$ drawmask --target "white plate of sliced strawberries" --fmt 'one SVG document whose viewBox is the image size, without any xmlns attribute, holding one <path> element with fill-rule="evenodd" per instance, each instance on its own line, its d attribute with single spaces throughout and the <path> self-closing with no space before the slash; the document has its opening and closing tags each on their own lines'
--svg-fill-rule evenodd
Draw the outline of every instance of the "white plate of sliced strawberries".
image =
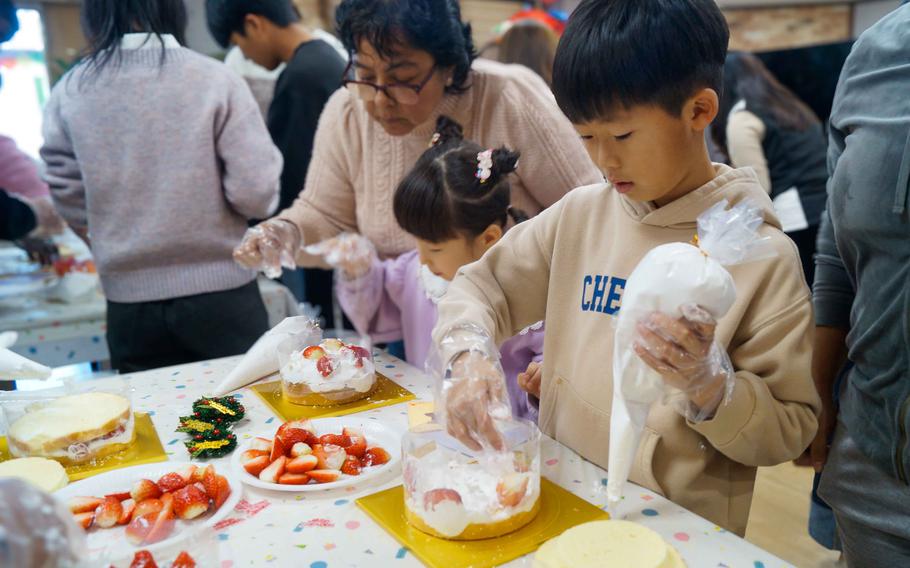
<svg viewBox="0 0 910 568">
<path fill-rule="evenodd" d="M 78 524 L 86 530 L 88 547 L 95 555 L 118 554 L 130 547 L 155 551 L 176 543 L 197 531 L 211 526 L 228 515 L 239 501 L 243 489 L 235 476 L 214 466 L 175 462 L 163 462 L 114 470 L 73 483 L 55 493 L 56 497 L 68 506 Z"/>
<path fill-rule="evenodd" d="M 377 421 L 341 417 L 310 420 L 297 420 L 284 423 L 273 433 L 252 438 L 241 445 L 231 458 L 235 473 L 242 482 L 254 487 L 278 491 L 296 492 L 317 491 L 348 486 L 376 477 L 388 471 L 400 461 L 400 435 Z"/>
</svg>

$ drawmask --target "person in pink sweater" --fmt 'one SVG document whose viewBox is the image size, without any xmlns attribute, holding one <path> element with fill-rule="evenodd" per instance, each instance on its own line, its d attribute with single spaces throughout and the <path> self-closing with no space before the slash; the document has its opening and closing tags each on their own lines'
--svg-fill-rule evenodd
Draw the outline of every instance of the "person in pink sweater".
<svg viewBox="0 0 910 568">
<path fill-rule="evenodd" d="M 558 108 L 548 86 L 538 75 L 523 67 L 476 59 L 470 25 L 462 23 L 458 0 L 343 0 L 336 11 L 336 24 L 343 42 L 352 57 L 341 88 L 330 98 L 320 119 L 304 189 L 291 207 L 250 230 L 235 250 L 234 257 L 241 265 L 277 276 L 282 266 L 316 266 L 321 260 L 302 253 L 301 248 L 347 231 L 363 234 L 374 243 L 381 258 L 392 258 L 415 248 L 415 240 L 396 224 L 392 214 L 392 196 L 399 182 L 417 161 L 432 137 L 437 117 L 444 114 L 463 124 L 466 137 L 487 148 L 505 145 L 521 152 L 527 163 L 513 178 L 511 204 L 533 215 L 554 203 L 573 188 L 603 181 L 603 177 L 591 161 L 574 129 Z"/>
<path fill-rule="evenodd" d="M 393 202 L 394 215 L 401 228 L 415 239 L 418 249 L 389 260 L 380 260 L 373 245 L 365 236 L 347 233 L 308 247 L 306 252 L 324 257 L 328 264 L 338 268 L 337 290 L 340 304 L 359 333 L 371 336 L 375 342 L 389 342 L 404 339 L 406 360 L 413 365 L 424 369 L 430 352 L 432 330 L 437 320 L 437 303 L 460 268 L 478 259 L 503 236 L 510 219 L 516 223 L 527 219 L 526 214 L 510 205 L 509 175 L 516 170 L 519 154 L 505 148 L 487 149 L 464 139 L 461 126 L 444 116 L 439 119 L 433 143 L 397 188 Z M 544 325 L 539 321 L 501 345 L 501 360 L 513 415 L 536 421 L 539 390 L 531 386 L 543 357 Z"/>
</svg>

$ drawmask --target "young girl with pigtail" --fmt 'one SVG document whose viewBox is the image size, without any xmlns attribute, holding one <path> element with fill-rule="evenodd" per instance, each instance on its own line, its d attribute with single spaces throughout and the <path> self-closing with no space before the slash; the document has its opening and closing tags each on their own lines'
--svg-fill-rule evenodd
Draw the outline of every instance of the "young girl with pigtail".
<svg viewBox="0 0 910 568">
<path fill-rule="evenodd" d="M 518 166 L 519 153 L 505 148 L 486 149 L 464 139 L 461 126 L 443 115 L 439 120 L 431 144 L 399 185 L 394 196 L 394 214 L 400 226 L 415 238 L 418 249 L 391 260 L 379 260 L 372 244 L 361 235 L 345 234 L 307 248 L 307 253 L 323 255 L 328 263 L 338 269 L 337 288 L 340 305 L 359 333 L 370 335 L 376 343 L 404 340 L 407 362 L 423 369 L 431 346 L 431 332 L 437 320 L 436 303 L 444 296 L 446 288 L 461 267 L 477 260 L 500 239 L 511 222 L 519 223 L 527 219 L 526 214 L 510 206 L 509 176 Z M 542 322 L 505 341 L 500 349 L 513 416 L 536 420 L 544 334 Z"/>
</svg>

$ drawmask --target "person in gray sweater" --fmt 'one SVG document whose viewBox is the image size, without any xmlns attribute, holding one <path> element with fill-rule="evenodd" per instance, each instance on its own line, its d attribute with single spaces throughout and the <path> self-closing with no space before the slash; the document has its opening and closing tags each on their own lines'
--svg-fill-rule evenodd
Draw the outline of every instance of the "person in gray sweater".
<svg viewBox="0 0 910 568">
<path fill-rule="evenodd" d="M 270 137 L 254 99 L 244 81 L 219 62 L 182 47 L 187 14 L 182 0 L 85 0 L 82 9 L 83 28 L 89 41 L 89 55 L 55 85 L 45 111 L 43 158 L 48 182 L 58 211 L 74 229 L 88 235 L 108 304 L 108 339 L 113 367 L 126 372 L 242 353 L 267 329 L 267 315 L 252 271 L 237 266 L 232 259 L 232 246 L 243 236 L 249 219 L 269 217 L 277 207 L 282 160 Z"/>
<path fill-rule="evenodd" d="M 819 434 L 811 448 L 812 461 L 821 472 L 819 494 L 833 510 L 848 567 L 910 566 L 910 216 L 910 97 L 910 6 L 902 6 L 862 34 L 845 63 L 834 100 L 830 123 L 828 209 L 820 226 L 815 284 L 816 332 L 813 372 L 824 406 Z M 839 392 L 839 410 L 834 405 L 833 380 L 846 359 L 853 363 Z"/>
</svg>

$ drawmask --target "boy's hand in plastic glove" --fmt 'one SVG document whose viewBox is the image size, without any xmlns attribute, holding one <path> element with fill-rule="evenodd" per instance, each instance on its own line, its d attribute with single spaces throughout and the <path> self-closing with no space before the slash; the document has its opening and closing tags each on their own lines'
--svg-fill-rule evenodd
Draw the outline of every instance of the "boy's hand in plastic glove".
<svg viewBox="0 0 910 568">
<path fill-rule="evenodd" d="M 312 255 L 323 256 L 328 265 L 340 269 L 344 277 L 349 280 L 354 280 L 367 274 L 377 256 L 374 246 L 367 238 L 355 233 L 343 233 L 337 236 L 306 247 L 305 252 Z"/>
<path fill-rule="evenodd" d="M 732 365 L 725 350 L 714 341 L 716 322 L 710 314 L 696 305 L 686 305 L 681 308 L 684 317 L 676 319 L 666 314 L 655 312 L 639 321 L 637 328 L 638 334 L 634 347 L 637 354 L 644 362 L 662 376 L 666 384 L 684 393 L 695 408 L 687 408 L 684 413 L 689 419 L 697 422 L 711 417 L 732 388 L 734 377 Z"/>
<path fill-rule="evenodd" d="M 518 374 L 517 379 L 519 387 L 526 392 L 540 399 L 540 394 L 542 371 L 542 366 L 536 362 L 531 362 L 526 371 Z"/>
<path fill-rule="evenodd" d="M 451 365 L 450 376 L 444 383 L 444 393 L 446 404 L 446 420 L 448 432 L 471 449 L 478 451 L 486 445 L 498 450 L 504 449 L 503 439 L 495 424 L 494 419 L 503 413 L 503 405 L 509 413 L 509 403 L 505 397 L 504 376 L 496 364 L 483 354 L 477 351 L 467 351 L 458 356 Z"/>
<path fill-rule="evenodd" d="M 269 278 L 277 278 L 281 275 L 282 267 L 292 269 L 296 267 L 295 257 L 301 246 L 301 233 L 297 226 L 289 220 L 274 218 L 265 221 L 247 230 L 241 242 L 233 251 L 233 256 L 236 262 L 245 267 L 263 272 Z"/>
<path fill-rule="evenodd" d="M 84 531 L 76 525 L 69 510 L 53 497 L 17 478 L 2 478 L 0 482 L 0 499 L 4 505 L 0 509 L 0 566 L 19 567 L 42 566 L 82 566 L 80 560 L 86 558 L 85 537 Z"/>
</svg>

